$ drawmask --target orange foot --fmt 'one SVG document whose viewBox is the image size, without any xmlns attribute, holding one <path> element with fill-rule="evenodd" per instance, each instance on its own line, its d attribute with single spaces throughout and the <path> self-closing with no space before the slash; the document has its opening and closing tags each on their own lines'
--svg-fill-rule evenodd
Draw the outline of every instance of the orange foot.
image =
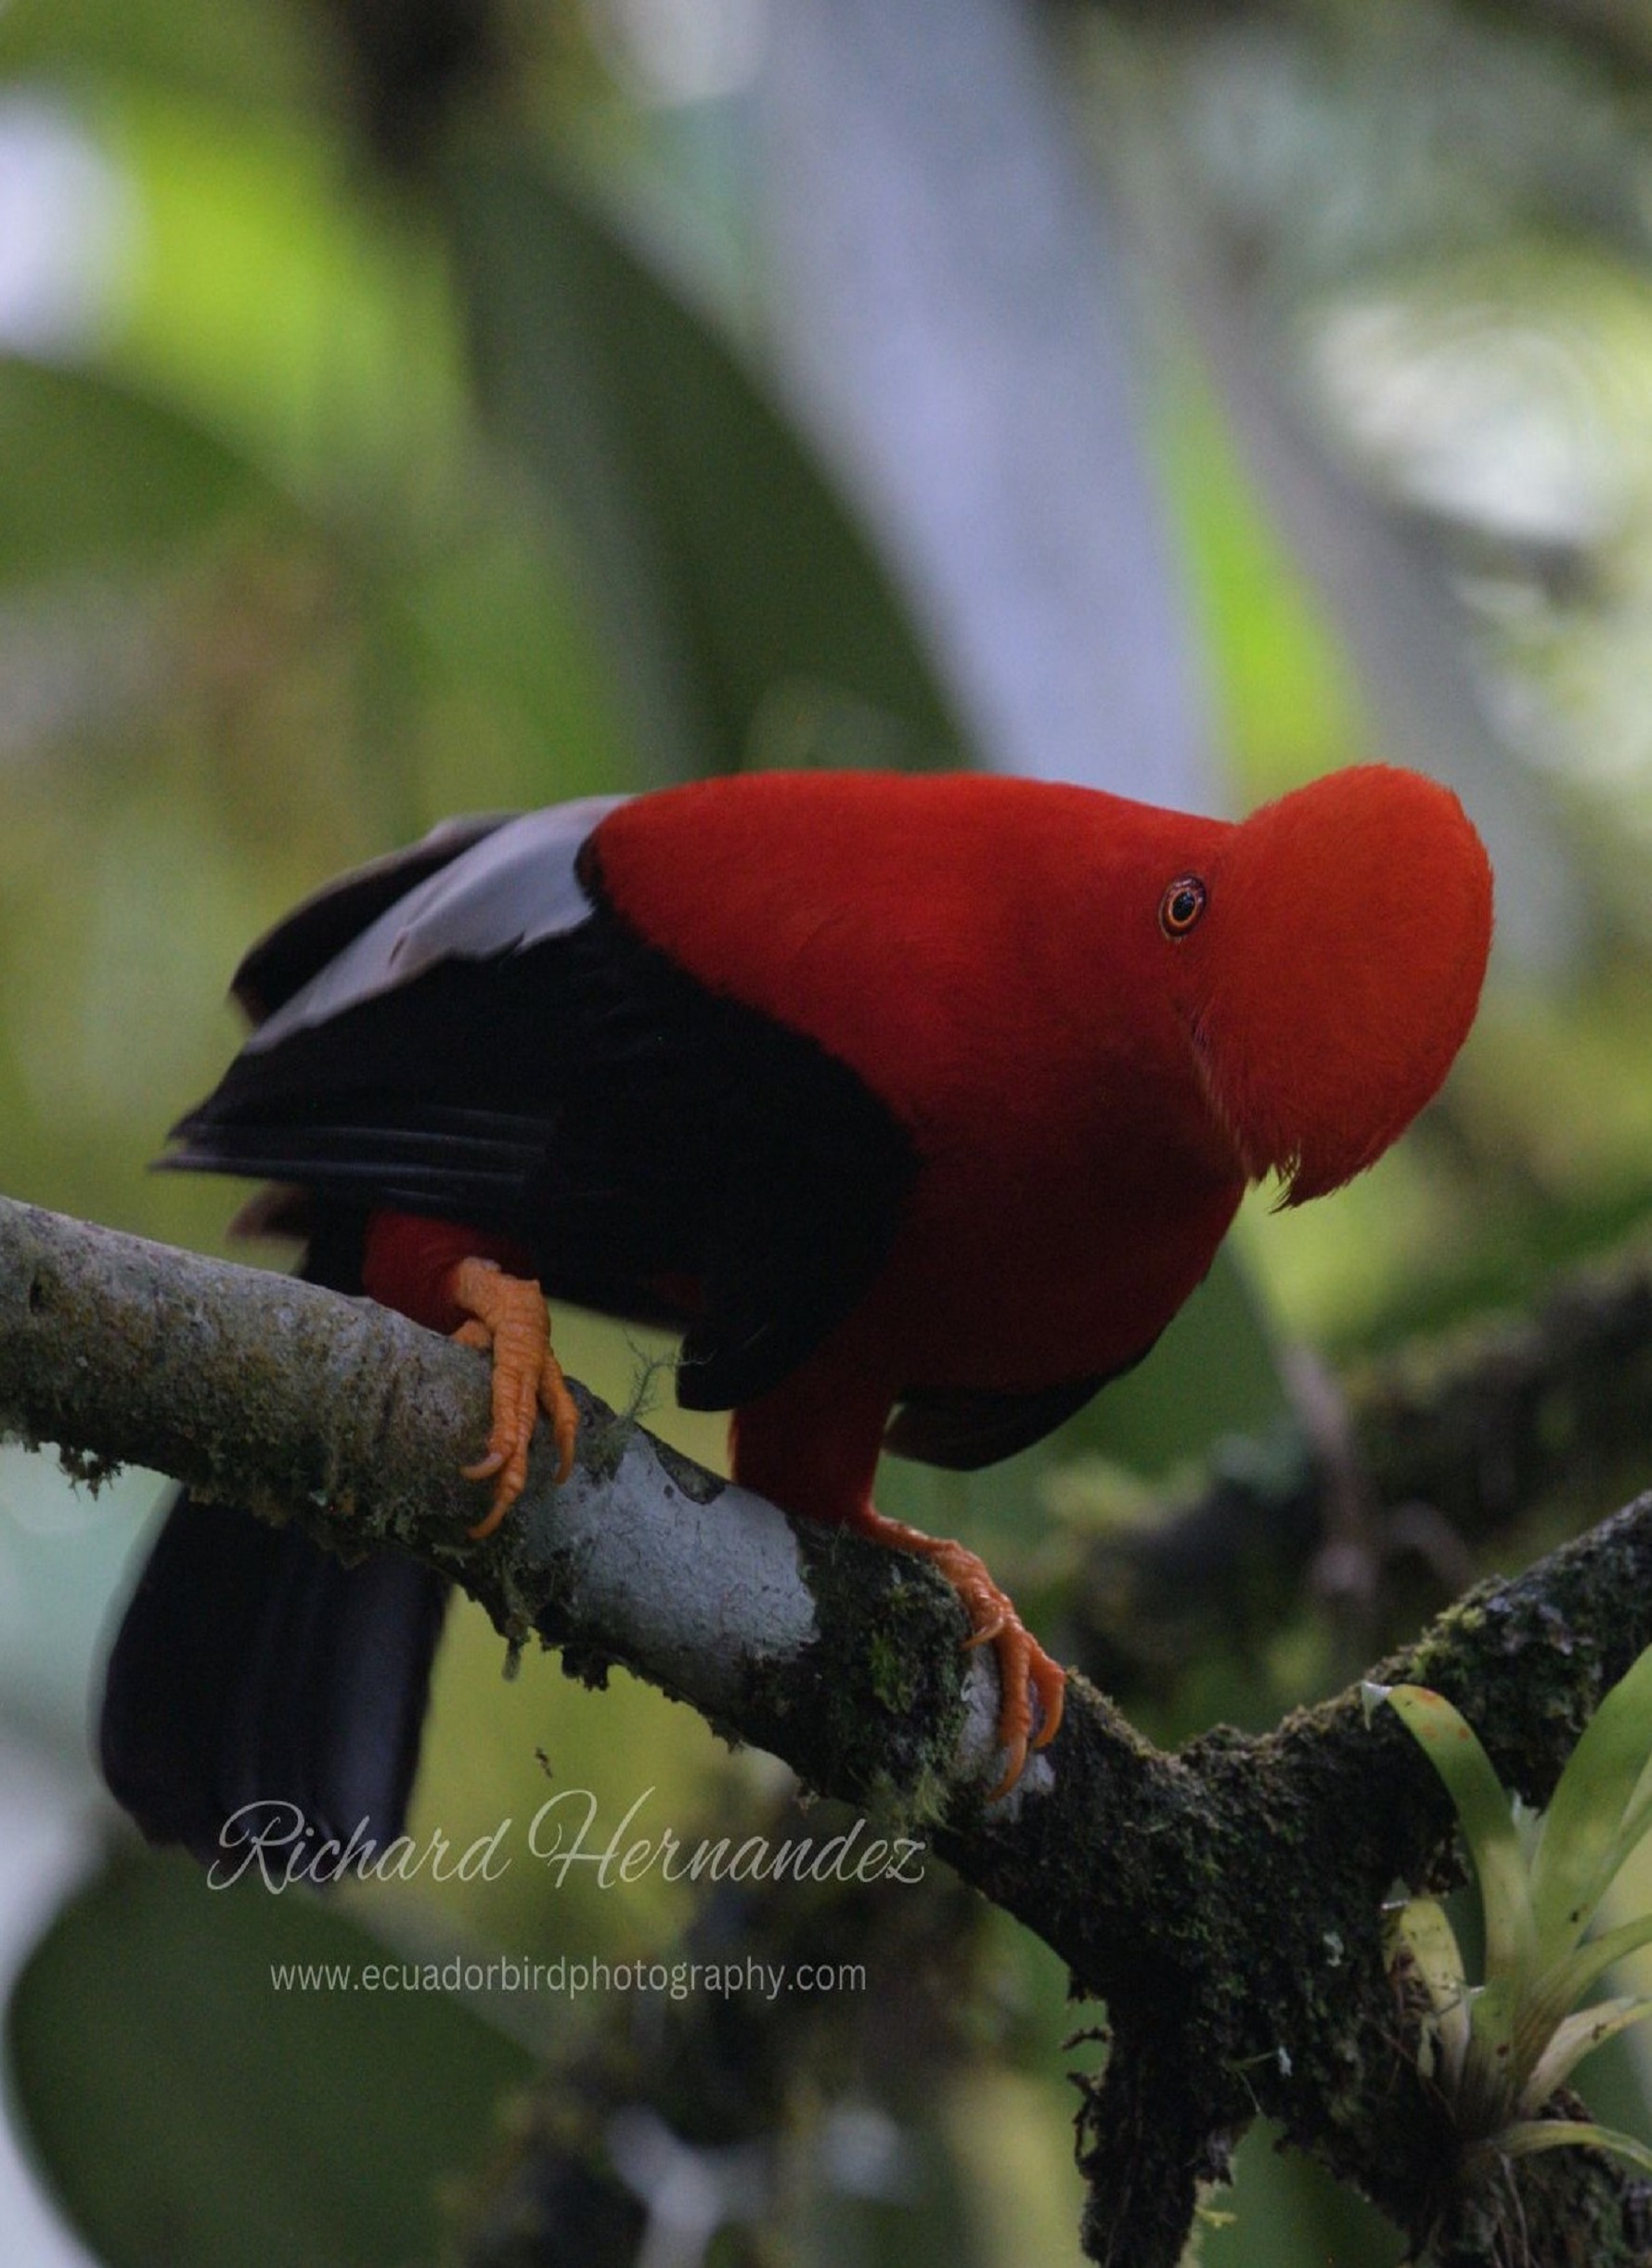
<svg viewBox="0 0 1652 2268">
<path fill-rule="evenodd" d="M 1006 1795 L 1021 1778 L 1029 1750 L 1042 1749 L 1053 1738 L 1063 1717 L 1065 1674 L 1026 1629 L 1008 1595 L 995 1583 L 981 1558 L 954 1540 L 933 1538 L 906 1524 L 884 1517 L 869 1504 L 852 1521 L 856 1531 L 885 1546 L 929 1559 L 959 1593 L 973 1628 L 966 1648 L 991 1643 L 997 1655 L 1001 1694 L 997 1740 L 1007 1754 L 1007 1769 L 987 1800 Z M 1041 1722 L 1036 1737 L 1032 1737 L 1032 1693 L 1037 1695 Z"/>
<path fill-rule="evenodd" d="M 559 1453 L 557 1480 L 563 1483 L 571 1473 L 578 1423 L 577 1411 L 551 1347 L 546 1304 L 538 1282 L 505 1273 L 495 1260 L 472 1256 L 458 1260 L 448 1275 L 445 1287 L 453 1302 L 469 1319 L 452 1334 L 458 1342 L 493 1352 L 492 1424 L 486 1455 L 462 1470 L 467 1480 L 496 1479 L 492 1504 L 485 1517 L 467 1532 L 475 1540 L 495 1532 L 525 1484 L 529 1448 L 540 1409 L 551 1422 Z"/>
</svg>

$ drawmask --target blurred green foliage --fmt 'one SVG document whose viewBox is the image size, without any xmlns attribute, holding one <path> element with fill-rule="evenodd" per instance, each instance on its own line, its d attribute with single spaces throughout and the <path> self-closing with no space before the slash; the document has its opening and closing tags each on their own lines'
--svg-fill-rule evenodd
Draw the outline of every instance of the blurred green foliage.
<svg viewBox="0 0 1652 2268">
<path fill-rule="evenodd" d="M 760 59 L 719 82 L 686 10 L 451 11 L 485 29 L 501 70 L 467 77 L 419 171 L 386 172 L 360 132 L 365 10 L 282 0 L 15 0 L 0 16 L 0 1183 L 9 1192 L 189 1244 L 222 1240 L 225 1192 L 143 1171 L 172 1118 L 212 1083 L 236 1037 L 222 987 L 245 944 L 308 887 L 453 810 L 537 803 L 743 763 L 992 761 L 911 564 L 859 511 L 764 354 Z M 1574 30 L 1558 66 L 1545 12 L 1409 4 L 1389 11 L 1074 11 L 1027 25 L 1092 135 L 1134 259 L 1119 326 L 1139 321 L 1147 419 L 1224 757 L 1209 800 L 1239 802 L 1344 760 L 1422 752 L 1499 822 L 1506 937 L 1481 1025 L 1443 1102 L 1408 1143 L 1332 1205 L 1242 1218 L 1237 1248 L 1153 1360 L 1054 1448 L 971 1480 L 891 1469 L 885 1507 L 1031 1557 L 1049 1522 L 1051 1473 L 1081 1450 L 1152 1475 L 1278 1410 L 1277 1345 L 1294 1335 L 1348 1351 L 1531 1293 L 1548 1269 L 1631 1229 L 1652 1195 L 1652 1005 L 1646 866 L 1652 816 L 1644 662 L 1652 630 L 1652 334 L 1644 85 Z M 275 1945 L 350 1931 L 630 1959 L 666 1944 L 691 1918 L 687 1890 L 557 1888 L 519 1865 L 491 1884 L 363 1893 L 345 1917 L 208 1893 L 194 1875 L 120 1851 L 49 1935 L 13 2006 L 16 2089 L 50 2175 L 106 2258 L 222 2261 L 254 2223 L 270 2258 L 433 2258 L 439 2181 L 481 2144 L 525 2012 L 277 2002 L 262 1980 Z M 681 1833 L 767 1784 L 769 1768 L 622 1676 L 592 1695 L 536 1659 L 505 1683 L 500 1642 L 461 1613 L 445 1646 L 415 1828 L 468 1840 L 563 1787 L 589 1787 L 612 1821 L 648 1788 Z M 996 1934 L 1002 2022 L 945 2094 L 931 2138 L 972 2204 L 981 2262 L 1067 2258 L 1078 2210 L 1055 2043 L 1069 2020 L 1057 1965 L 1007 1926 Z M 80 1690 L 144 1490 L 132 1479 L 87 1507 L 37 1460 L 0 1466 L 19 1642 L 0 1691 L 10 1727 L 83 1774 Z M 1234 2221 L 1205 2232 L 1206 2268 L 1391 2262 L 1397 2246 L 1349 2201 L 1258 2141 L 1244 2153 Z M 624 1401 L 656 1348 L 570 1317 L 562 1351 L 600 1393 Z M 720 1432 L 661 1397 L 650 1422 L 711 1462 Z M 741 7 L 706 7 L 738 54 Z M 972 532 L 989 574 L 1000 530 Z"/>
<path fill-rule="evenodd" d="M 11 2042 L 23 2108 L 34 2139 L 101 2258 L 133 2268 L 236 2259 L 255 2228 L 260 2259 L 291 2268 L 329 2261 L 391 2264 L 432 2255 L 441 2233 L 441 2192 L 498 2146 L 496 2098 L 526 2080 L 530 2059 L 454 1995 L 277 1989 L 271 1969 L 302 1976 L 307 1965 L 365 1963 L 384 1949 L 334 1909 L 299 1892 L 275 1898 L 252 1882 L 213 1894 L 190 1862 L 124 1852 L 69 1904 L 11 2005 Z M 211 1924 L 196 1930 L 178 1924 L 210 1897 Z"/>
</svg>

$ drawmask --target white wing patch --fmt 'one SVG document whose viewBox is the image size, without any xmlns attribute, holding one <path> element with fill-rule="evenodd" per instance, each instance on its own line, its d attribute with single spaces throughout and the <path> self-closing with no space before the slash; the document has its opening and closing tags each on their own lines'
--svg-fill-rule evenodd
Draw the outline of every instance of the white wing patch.
<svg viewBox="0 0 1652 2268">
<path fill-rule="evenodd" d="M 413 888 L 368 926 L 249 1037 L 245 1049 L 258 1052 L 412 980 L 444 960 L 490 959 L 572 931 L 594 910 L 574 870 L 579 850 L 602 819 L 629 797 L 582 798 L 512 818 Z"/>
</svg>

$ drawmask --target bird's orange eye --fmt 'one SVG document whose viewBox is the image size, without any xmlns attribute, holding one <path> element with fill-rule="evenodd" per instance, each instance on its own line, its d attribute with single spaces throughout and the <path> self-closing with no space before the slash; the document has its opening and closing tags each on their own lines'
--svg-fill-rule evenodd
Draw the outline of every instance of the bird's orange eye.
<svg viewBox="0 0 1652 2268">
<path fill-rule="evenodd" d="M 1182 937 L 1196 925 L 1206 908 L 1207 895 L 1206 883 L 1197 875 L 1184 875 L 1171 882 L 1165 890 L 1159 908 L 1159 925 L 1168 938 L 1176 939 Z"/>
</svg>

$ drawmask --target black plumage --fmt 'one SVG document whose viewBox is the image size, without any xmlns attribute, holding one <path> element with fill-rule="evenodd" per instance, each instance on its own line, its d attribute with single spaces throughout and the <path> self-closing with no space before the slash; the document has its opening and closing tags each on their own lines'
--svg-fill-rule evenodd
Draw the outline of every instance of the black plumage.
<svg viewBox="0 0 1652 2268">
<path fill-rule="evenodd" d="M 892 1239 L 918 1162 L 910 1139 L 881 1099 L 813 1040 L 705 987 L 639 936 L 604 902 L 594 859 L 583 870 L 591 912 L 571 930 L 485 960 L 452 958 L 237 1059 L 215 1092 L 179 1123 L 167 1166 L 295 1182 L 320 1201 L 423 1213 L 509 1238 L 530 1256 L 549 1296 L 684 1331 L 678 1397 L 690 1408 L 731 1408 L 776 1386 L 864 1294 Z"/>
</svg>

